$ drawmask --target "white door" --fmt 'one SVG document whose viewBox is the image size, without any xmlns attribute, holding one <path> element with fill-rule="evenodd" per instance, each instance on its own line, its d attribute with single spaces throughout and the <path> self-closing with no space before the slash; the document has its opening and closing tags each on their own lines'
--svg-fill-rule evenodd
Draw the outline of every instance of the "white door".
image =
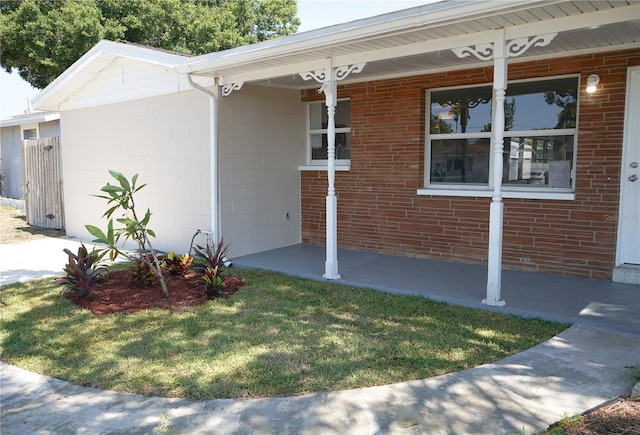
<svg viewBox="0 0 640 435">
<path fill-rule="evenodd" d="M 618 217 L 618 236 L 617 265 L 630 264 L 640 265 L 640 120 L 640 67 L 632 67 L 628 72 L 625 123 L 625 129 L 623 145 L 623 155 L 621 173 L 621 192 L 620 207 Z"/>
</svg>

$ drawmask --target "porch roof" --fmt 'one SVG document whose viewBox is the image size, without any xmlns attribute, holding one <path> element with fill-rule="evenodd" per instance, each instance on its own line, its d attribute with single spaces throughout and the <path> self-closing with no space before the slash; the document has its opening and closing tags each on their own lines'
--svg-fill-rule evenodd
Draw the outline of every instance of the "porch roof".
<svg viewBox="0 0 640 435">
<path fill-rule="evenodd" d="M 367 62 L 367 68 L 344 82 L 363 81 L 468 67 L 484 63 L 474 56 L 460 58 L 450 49 L 494 43 L 494 30 L 505 29 L 505 40 L 513 40 L 558 32 L 552 43 L 544 47 L 533 47 L 518 59 L 527 60 L 634 47 L 640 45 L 640 4 L 637 0 L 613 1 L 558 0 L 554 1 L 527 0 L 516 2 L 468 0 L 454 2 L 444 1 L 302 33 L 194 58 L 177 67 L 178 72 L 219 78 L 220 84 L 247 82 L 263 85 L 298 88 L 308 88 L 316 85 L 302 79 L 298 73 L 322 69 L 327 65 L 327 59 L 332 59 L 332 67 Z"/>
<path fill-rule="evenodd" d="M 488 64 L 472 55 L 460 58 L 451 49 L 493 44 L 495 30 L 504 28 L 507 41 L 547 34 L 557 33 L 552 42 L 544 47 L 532 46 L 517 60 L 526 60 L 638 47 L 640 43 L 640 2 L 636 0 L 524 0 L 516 2 L 493 0 L 447 0 L 390 13 L 201 56 L 192 57 L 141 46 L 104 41 L 100 42 L 44 89 L 33 101 L 33 107 L 42 110 L 63 111 L 171 93 L 192 89 L 184 76 L 188 73 L 202 77 L 197 82 L 205 86 L 212 86 L 216 77 L 221 85 L 244 82 L 260 85 L 301 89 L 315 87 L 316 83 L 303 80 L 299 73 L 324 69 L 330 59 L 332 67 L 366 63 L 363 72 L 351 75 L 345 82 L 368 81 L 388 77 L 397 77 L 471 67 Z M 126 84 L 123 79 L 125 70 L 128 74 Z"/>
</svg>

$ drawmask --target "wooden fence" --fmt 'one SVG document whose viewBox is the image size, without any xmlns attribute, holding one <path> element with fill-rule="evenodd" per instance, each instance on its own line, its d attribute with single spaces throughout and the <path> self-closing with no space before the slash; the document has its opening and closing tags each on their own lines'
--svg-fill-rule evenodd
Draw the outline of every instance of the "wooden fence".
<svg viewBox="0 0 640 435">
<path fill-rule="evenodd" d="M 65 229 L 62 175 L 62 165 L 60 137 L 49 137 L 23 141 L 24 165 L 24 192 L 27 223 L 34 226 L 57 229 Z"/>
</svg>

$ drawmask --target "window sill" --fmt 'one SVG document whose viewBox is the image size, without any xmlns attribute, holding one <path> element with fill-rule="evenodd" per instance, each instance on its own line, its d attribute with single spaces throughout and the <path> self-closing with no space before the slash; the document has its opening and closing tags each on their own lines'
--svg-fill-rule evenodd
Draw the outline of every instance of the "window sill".
<svg viewBox="0 0 640 435">
<path fill-rule="evenodd" d="M 298 167 L 298 170 L 303 171 L 328 171 L 328 165 L 324 164 L 310 164 L 306 165 L 302 165 Z M 335 171 L 350 171 L 350 164 L 335 164 Z"/>
<path fill-rule="evenodd" d="M 506 190 L 502 189 L 502 198 L 535 199 L 560 200 L 575 200 L 575 192 L 568 191 L 530 190 Z M 417 195 L 448 196 L 473 197 L 492 197 L 493 193 L 493 189 L 483 188 L 464 189 L 457 187 L 421 188 L 417 190 Z"/>
</svg>

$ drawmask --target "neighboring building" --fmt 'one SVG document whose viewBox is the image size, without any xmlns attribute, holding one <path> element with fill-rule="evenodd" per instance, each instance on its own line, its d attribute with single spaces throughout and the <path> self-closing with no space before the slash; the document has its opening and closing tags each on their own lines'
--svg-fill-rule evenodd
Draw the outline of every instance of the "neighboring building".
<svg viewBox="0 0 640 435">
<path fill-rule="evenodd" d="M 2 161 L 5 186 L 0 195 L 8 198 L 19 199 L 23 197 L 24 167 L 22 140 L 60 136 L 60 114 L 56 112 L 34 112 L 0 119 L 0 157 Z"/>
<path fill-rule="evenodd" d="M 65 140 L 63 149 L 66 225 L 69 236 L 88 237 L 83 225 L 99 223 L 106 204 L 92 196 L 109 180 L 107 169 L 115 169 L 148 184 L 139 202 L 153 211 L 152 225 L 160 249 L 187 250 L 195 229 L 209 229 L 229 243 L 235 256 L 301 243 L 326 244 L 325 278 L 339 278 L 337 247 L 488 265 L 487 304 L 500 305 L 500 267 L 505 267 L 592 278 L 640 283 L 640 182 L 636 182 L 640 148 L 640 2 L 536 1 L 491 1 L 441 2 L 194 58 L 103 40 L 34 99 L 35 108 L 60 111 Z"/>
</svg>

